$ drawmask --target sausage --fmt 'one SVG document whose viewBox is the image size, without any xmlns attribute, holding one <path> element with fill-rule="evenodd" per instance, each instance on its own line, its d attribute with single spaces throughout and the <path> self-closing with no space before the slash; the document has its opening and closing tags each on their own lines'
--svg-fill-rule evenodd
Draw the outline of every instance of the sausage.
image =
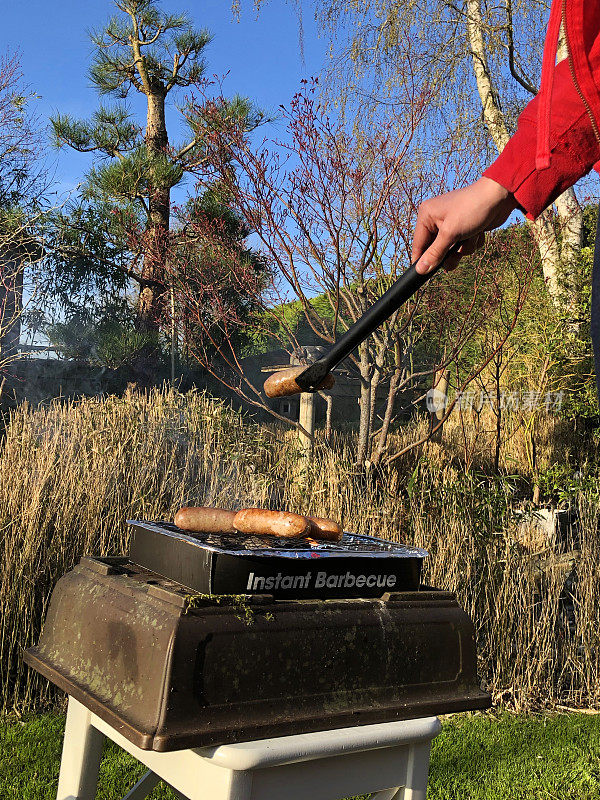
<svg viewBox="0 0 600 800">
<path fill-rule="evenodd" d="M 308 368 L 305 366 L 300 366 L 289 369 L 283 370 L 274 373 L 268 377 L 264 384 L 264 393 L 270 398 L 283 397 L 302 393 L 302 389 L 296 382 L 295 378 Z M 333 387 L 335 380 L 332 374 L 328 374 L 320 384 L 318 389 L 329 389 Z"/>
<path fill-rule="evenodd" d="M 236 512 L 222 509 L 206 507 L 183 507 L 175 515 L 174 519 L 175 525 L 182 529 L 190 532 L 227 534 L 235 532 L 233 522 Z"/>
<path fill-rule="evenodd" d="M 233 522 L 234 528 L 241 533 L 252 535 L 269 535 L 284 538 L 295 538 L 302 537 L 311 532 L 311 523 L 306 517 L 294 513 L 254 508 L 240 510 L 235 516 Z"/>
<path fill-rule="evenodd" d="M 340 541 L 343 535 L 343 531 L 340 525 L 332 520 L 323 518 L 309 516 L 308 518 L 311 524 L 311 536 L 316 539 L 331 541 Z"/>
</svg>

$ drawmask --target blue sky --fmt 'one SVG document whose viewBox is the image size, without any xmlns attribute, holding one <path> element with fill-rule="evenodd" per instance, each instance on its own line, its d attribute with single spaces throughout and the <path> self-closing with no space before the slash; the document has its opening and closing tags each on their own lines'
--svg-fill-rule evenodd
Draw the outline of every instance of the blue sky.
<svg viewBox="0 0 600 800">
<path fill-rule="evenodd" d="M 300 53 L 298 24 L 293 5 L 281 0 L 272 0 L 257 14 L 253 7 L 253 0 L 243 0 L 240 21 L 235 20 L 229 0 L 163 0 L 160 5 L 165 11 L 187 12 L 199 28 L 208 28 L 215 37 L 206 52 L 207 75 L 229 73 L 225 86 L 226 94 L 239 93 L 253 99 L 259 107 L 268 111 L 288 102 L 303 78 L 318 74 L 325 63 L 327 44 L 318 37 L 313 15 L 307 10 L 304 17 L 304 62 Z M 2 18 L 1 49 L 21 50 L 24 79 L 41 98 L 32 105 L 43 123 L 56 111 L 86 118 L 96 107 L 99 99 L 90 85 L 87 73 L 92 47 L 87 32 L 100 26 L 113 12 L 114 7 L 110 0 L 54 0 L 29 0 L 25 3 L 13 0 L 4 4 Z M 56 179 L 62 189 L 73 189 L 81 179 L 91 159 L 86 155 L 62 150 L 52 152 L 51 158 L 56 165 Z M 129 102 L 132 110 L 142 112 L 138 119 L 143 122 L 143 101 Z M 171 122 L 172 139 L 178 139 Z"/>
</svg>

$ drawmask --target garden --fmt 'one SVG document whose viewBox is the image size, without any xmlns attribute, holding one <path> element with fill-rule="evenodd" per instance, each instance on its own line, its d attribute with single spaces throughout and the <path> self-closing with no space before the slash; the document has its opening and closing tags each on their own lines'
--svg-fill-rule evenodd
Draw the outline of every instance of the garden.
<svg viewBox="0 0 600 800">
<path fill-rule="evenodd" d="M 339 531 L 426 551 L 420 588 L 452 593 L 473 624 L 477 677 L 493 708 L 442 715 L 442 730 L 432 745 L 427 797 L 433 800 L 600 798 L 600 426 L 594 368 L 597 185 L 583 172 L 585 147 L 594 148 L 594 110 L 577 118 L 592 126 L 578 140 L 580 170 L 532 214 L 521 189 L 505 190 L 500 210 L 468 235 L 434 220 L 436 201 L 456 208 L 490 163 L 515 149 L 531 97 L 538 93 L 548 9 L 533 2 L 488 6 L 480 0 L 342 3 L 338 0 L 286 3 L 265 0 L 205 11 L 218 33 L 214 40 L 196 8 L 184 13 L 167 0 L 107 0 L 93 13 L 64 0 L 51 27 L 57 43 L 81 22 L 54 79 L 32 55 L 46 33 L 36 29 L 29 48 L 24 8 L 10 9 L 7 49 L 0 65 L 0 798 L 55 798 L 66 714 L 66 694 L 24 662 L 24 652 L 38 644 L 56 583 L 85 557 L 104 559 L 104 575 L 117 574 L 132 545 L 131 520 L 172 522 L 181 507 L 264 510 L 320 519 Z M 332 380 L 273 395 L 262 387 L 322 362 L 404 280 L 413 289 L 326 369 Z M 125 795 L 144 770 L 130 755 L 109 742 L 102 761 L 98 797 L 112 800 Z M 442 236 L 450 237 L 431 275 L 416 274 L 415 256 L 430 258 Z M 557 86 L 570 55 L 566 33 L 558 39 Z M 197 593 L 195 604 L 222 603 L 222 595 Z M 173 585 L 150 580 L 162 601 Z M 149 797 L 179 797 L 162 783 Z M 313 548 L 316 526 L 314 519 L 302 533 Z M 383 647 L 388 645 L 384 611 L 380 613 Z"/>
</svg>

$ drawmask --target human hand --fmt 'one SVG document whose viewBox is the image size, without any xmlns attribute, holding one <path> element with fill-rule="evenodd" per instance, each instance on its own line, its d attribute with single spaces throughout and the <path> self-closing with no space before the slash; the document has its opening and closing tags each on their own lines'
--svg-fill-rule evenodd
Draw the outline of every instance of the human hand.
<svg viewBox="0 0 600 800">
<path fill-rule="evenodd" d="M 452 245 L 461 242 L 457 251 L 448 257 L 444 265 L 445 270 L 456 268 L 462 256 L 471 254 L 483 245 L 485 232 L 501 225 L 518 206 L 513 195 L 493 180 L 482 177 L 471 185 L 424 201 L 419 208 L 412 250 L 412 263 L 418 262 L 416 269 L 420 274 L 427 274 L 440 263 Z"/>
</svg>

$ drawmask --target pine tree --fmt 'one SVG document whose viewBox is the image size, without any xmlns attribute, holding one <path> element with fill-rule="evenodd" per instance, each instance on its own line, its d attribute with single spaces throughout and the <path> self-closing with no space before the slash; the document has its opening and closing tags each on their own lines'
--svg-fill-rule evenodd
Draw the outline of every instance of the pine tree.
<svg viewBox="0 0 600 800">
<path fill-rule="evenodd" d="M 114 0 L 118 14 L 112 17 L 105 28 L 91 36 L 95 48 L 89 75 L 99 95 L 114 98 L 112 105 L 100 105 L 89 121 L 81 121 L 59 114 L 51 120 L 57 146 L 68 146 L 78 151 L 98 153 L 99 158 L 87 176 L 82 197 L 85 204 L 61 222 L 65 246 L 59 253 L 75 264 L 87 263 L 87 269 L 121 272 L 121 277 L 136 282 L 139 287 L 137 326 L 140 331 L 156 332 L 163 307 L 165 261 L 167 257 L 171 209 L 171 191 L 201 160 L 203 129 L 201 121 L 187 118 L 191 133 L 190 140 L 178 146 L 170 145 L 165 116 L 167 101 L 173 91 L 190 86 L 200 80 L 205 69 L 203 53 L 212 36 L 206 30 L 196 31 L 187 16 L 162 13 L 155 0 Z M 135 91 L 146 98 L 147 114 L 144 128 L 136 123 L 123 102 Z M 138 241 L 137 253 L 127 241 L 124 220 L 135 221 L 144 234 Z M 113 246 L 102 245 L 103 254 L 110 250 L 111 258 L 105 263 L 96 260 L 97 251 L 86 245 L 104 239 Z M 237 115 L 251 116 L 250 104 L 237 97 L 228 107 Z M 89 230 L 85 226 L 85 220 L 94 220 Z"/>
</svg>

